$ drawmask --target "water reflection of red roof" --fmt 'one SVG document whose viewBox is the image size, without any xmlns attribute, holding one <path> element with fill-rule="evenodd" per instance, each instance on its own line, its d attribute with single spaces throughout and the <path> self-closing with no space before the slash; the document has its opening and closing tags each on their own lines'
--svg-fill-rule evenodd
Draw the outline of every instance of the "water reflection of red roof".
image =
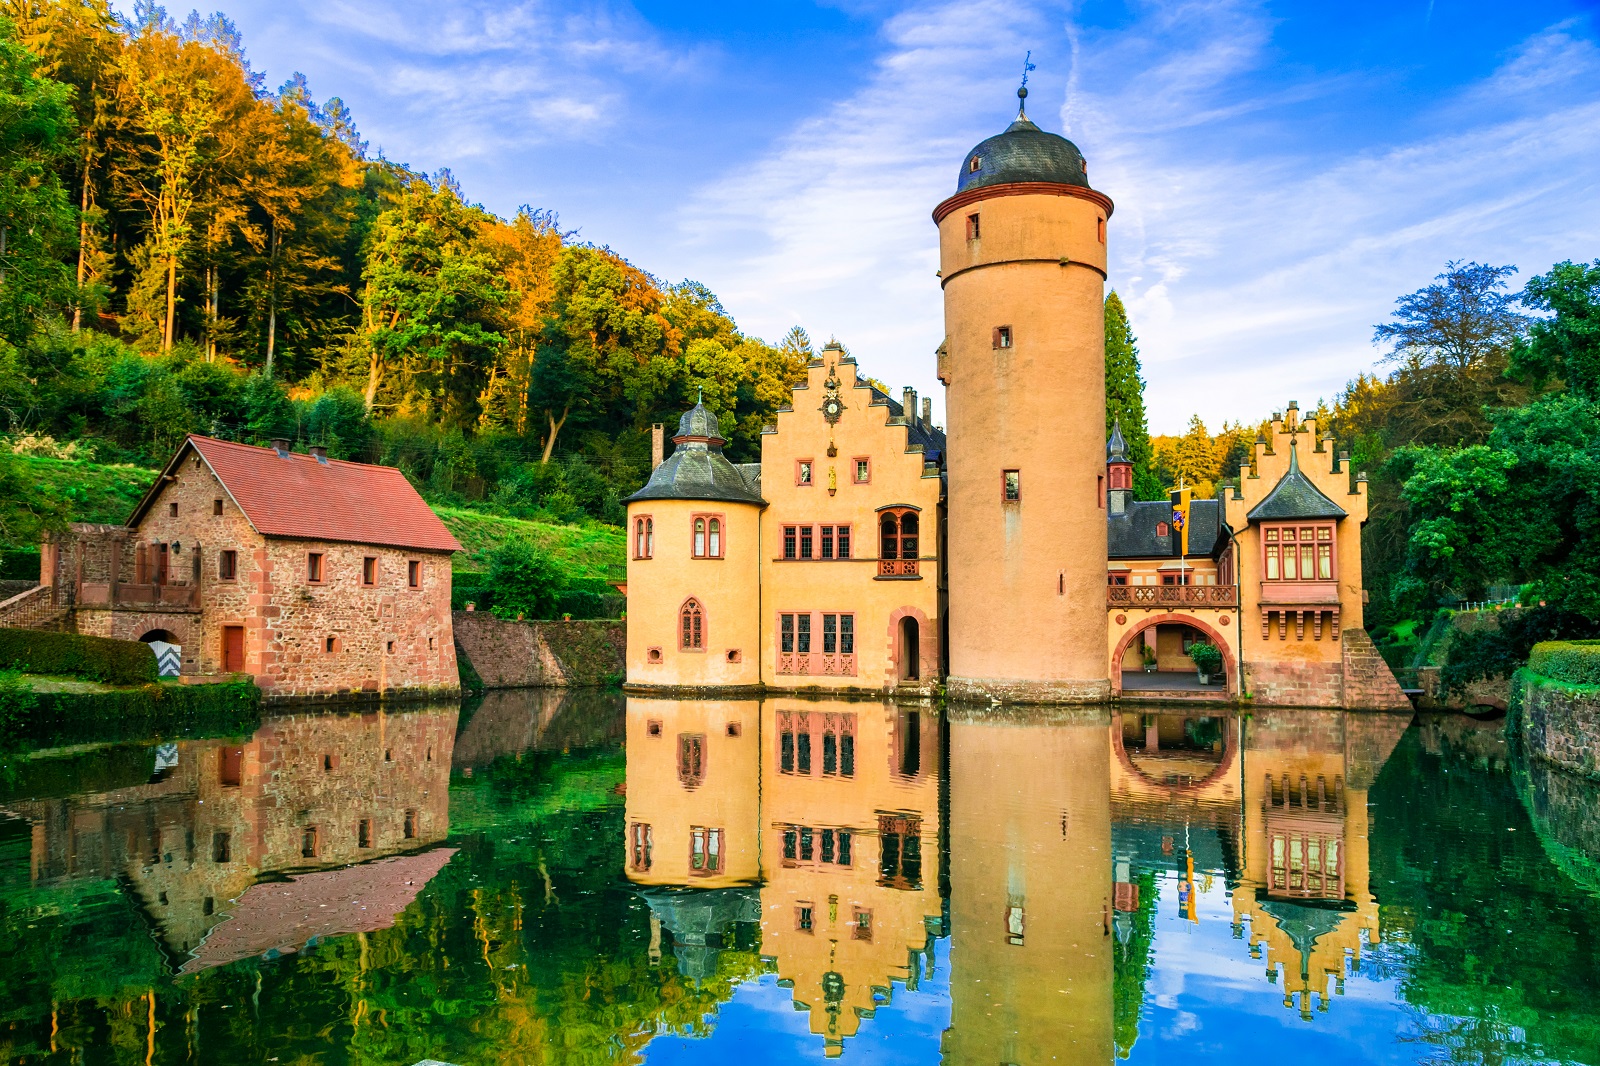
<svg viewBox="0 0 1600 1066">
<path fill-rule="evenodd" d="M 302 874 L 284 882 L 255 884 L 237 900 L 228 918 L 214 927 L 179 972 L 192 973 L 273 951 L 291 954 L 314 938 L 372 931 L 392 926 L 399 915 L 455 853 L 455 849 L 443 848 L 419 854 L 389 858 L 335 870 Z"/>
</svg>

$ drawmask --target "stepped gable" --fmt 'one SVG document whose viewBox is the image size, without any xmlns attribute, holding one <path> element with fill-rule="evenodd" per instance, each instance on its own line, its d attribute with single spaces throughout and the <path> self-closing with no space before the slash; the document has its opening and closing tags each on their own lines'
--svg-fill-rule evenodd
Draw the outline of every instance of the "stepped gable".
<svg viewBox="0 0 1600 1066">
<path fill-rule="evenodd" d="M 1270 493 L 1247 514 L 1248 521 L 1261 521 L 1347 517 L 1347 511 L 1332 501 L 1301 471 L 1298 461 L 1297 442 L 1291 439 L 1289 468 Z"/>
<path fill-rule="evenodd" d="M 378 545 L 441 552 L 461 551 L 461 545 L 397 468 L 307 456 L 191 434 L 126 523 L 135 527 L 144 517 L 186 457 L 193 453 L 206 463 L 255 530 L 266 537 Z"/>
<path fill-rule="evenodd" d="M 1177 540 L 1170 531 L 1172 508 L 1168 501 L 1138 501 L 1129 503 L 1124 514 L 1112 514 L 1107 516 L 1108 558 L 1113 559 L 1176 556 Z M 1226 540 L 1227 528 L 1222 519 L 1222 506 L 1218 500 L 1192 500 L 1190 506 L 1189 558 L 1210 557 Z M 1166 536 L 1157 536 L 1157 526 L 1163 523 L 1168 524 L 1169 532 Z"/>
</svg>

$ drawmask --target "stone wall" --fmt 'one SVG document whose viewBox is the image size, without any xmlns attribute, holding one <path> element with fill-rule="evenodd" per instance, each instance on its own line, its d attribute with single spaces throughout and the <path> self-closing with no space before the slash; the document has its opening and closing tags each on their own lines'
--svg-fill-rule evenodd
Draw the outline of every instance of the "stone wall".
<svg viewBox="0 0 1600 1066">
<path fill-rule="evenodd" d="M 1529 754 L 1569 771 L 1600 779 L 1600 686 L 1570 685 L 1524 670 L 1518 673 L 1513 687 L 1512 712 Z"/>
<path fill-rule="evenodd" d="M 1366 632 L 1360 629 L 1346 629 L 1340 633 L 1341 661 L 1246 661 L 1244 670 L 1247 690 L 1258 705 L 1268 706 L 1341 708 L 1355 710 L 1411 711 L 1411 703 Z"/>
<path fill-rule="evenodd" d="M 605 620 L 544 622 L 503 620 L 485 612 L 461 611 L 454 612 L 455 640 L 487 688 L 600 686 L 621 678 L 625 668 L 626 622 Z"/>
</svg>

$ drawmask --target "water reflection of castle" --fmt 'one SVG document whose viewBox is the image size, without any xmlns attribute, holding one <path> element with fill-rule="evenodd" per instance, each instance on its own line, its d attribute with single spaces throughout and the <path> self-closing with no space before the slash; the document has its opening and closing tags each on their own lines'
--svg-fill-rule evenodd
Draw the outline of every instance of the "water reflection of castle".
<svg viewBox="0 0 1600 1066">
<path fill-rule="evenodd" d="M 458 710 L 451 709 L 357 715 L 302 714 L 270 718 L 248 741 L 182 741 L 160 747 L 149 780 L 112 782 L 100 791 L 10 803 L 9 812 L 32 822 L 30 877 L 37 884 L 116 879 L 146 913 L 177 968 L 190 972 L 260 954 L 294 951 L 317 937 L 386 928 L 448 860 L 452 851 L 434 847 L 448 832 L 448 783 Z"/>
<path fill-rule="evenodd" d="M 1231 892 L 1233 932 L 1268 968 L 1268 978 L 1305 1017 L 1325 1008 L 1378 930 L 1376 904 L 1368 887 L 1366 791 L 1408 723 L 1407 716 L 1334 712 L 1255 715 L 1253 719 L 1075 710 L 990 717 L 952 713 L 945 744 L 934 711 L 890 704 L 800 700 L 692 701 L 633 699 L 629 701 L 625 869 L 650 904 L 657 945 L 670 938 L 680 971 L 711 977 L 721 948 L 755 940 L 831 1055 L 902 985 L 914 988 L 933 968 L 933 938 L 950 934 L 952 1019 L 942 1043 L 945 1063 L 1103 1062 L 1128 1051 L 1137 1035 L 1158 911 L 1198 921 L 1197 901 L 1218 882 Z M 949 750 L 948 826 L 940 827 L 940 760 Z"/>
</svg>

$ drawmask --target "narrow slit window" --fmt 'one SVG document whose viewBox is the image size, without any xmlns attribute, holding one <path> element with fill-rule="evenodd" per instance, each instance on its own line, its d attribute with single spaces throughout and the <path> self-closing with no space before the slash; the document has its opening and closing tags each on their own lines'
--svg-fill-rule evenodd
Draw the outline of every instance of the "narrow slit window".
<svg viewBox="0 0 1600 1066">
<path fill-rule="evenodd" d="M 237 550 L 221 550 L 218 557 L 218 578 L 222 581 L 233 581 L 237 579 Z"/>
<path fill-rule="evenodd" d="M 967 236 L 967 240 L 974 240 L 979 239 L 981 235 L 980 226 L 980 218 L 979 214 L 975 213 L 967 216 L 966 220 Z M 974 157 L 974 164 L 979 161 Z"/>
<path fill-rule="evenodd" d="M 408 586 L 411 588 L 419 588 L 421 583 L 421 562 L 416 560 L 412 560 L 408 562 Z"/>
<path fill-rule="evenodd" d="M 324 575 L 324 558 L 323 553 L 308 553 L 307 560 L 307 577 L 309 582 L 322 582 Z"/>
<path fill-rule="evenodd" d="M 213 500 L 213 516 L 221 516 L 224 512 L 224 507 L 223 500 L 219 498 Z"/>
<path fill-rule="evenodd" d="M 372 586 L 377 583 L 378 561 L 376 557 L 363 557 L 362 580 L 364 586 Z"/>
<path fill-rule="evenodd" d="M 1006 470 L 1003 474 L 1003 500 L 1007 502 L 1015 502 L 1020 501 L 1020 470 Z"/>
</svg>

